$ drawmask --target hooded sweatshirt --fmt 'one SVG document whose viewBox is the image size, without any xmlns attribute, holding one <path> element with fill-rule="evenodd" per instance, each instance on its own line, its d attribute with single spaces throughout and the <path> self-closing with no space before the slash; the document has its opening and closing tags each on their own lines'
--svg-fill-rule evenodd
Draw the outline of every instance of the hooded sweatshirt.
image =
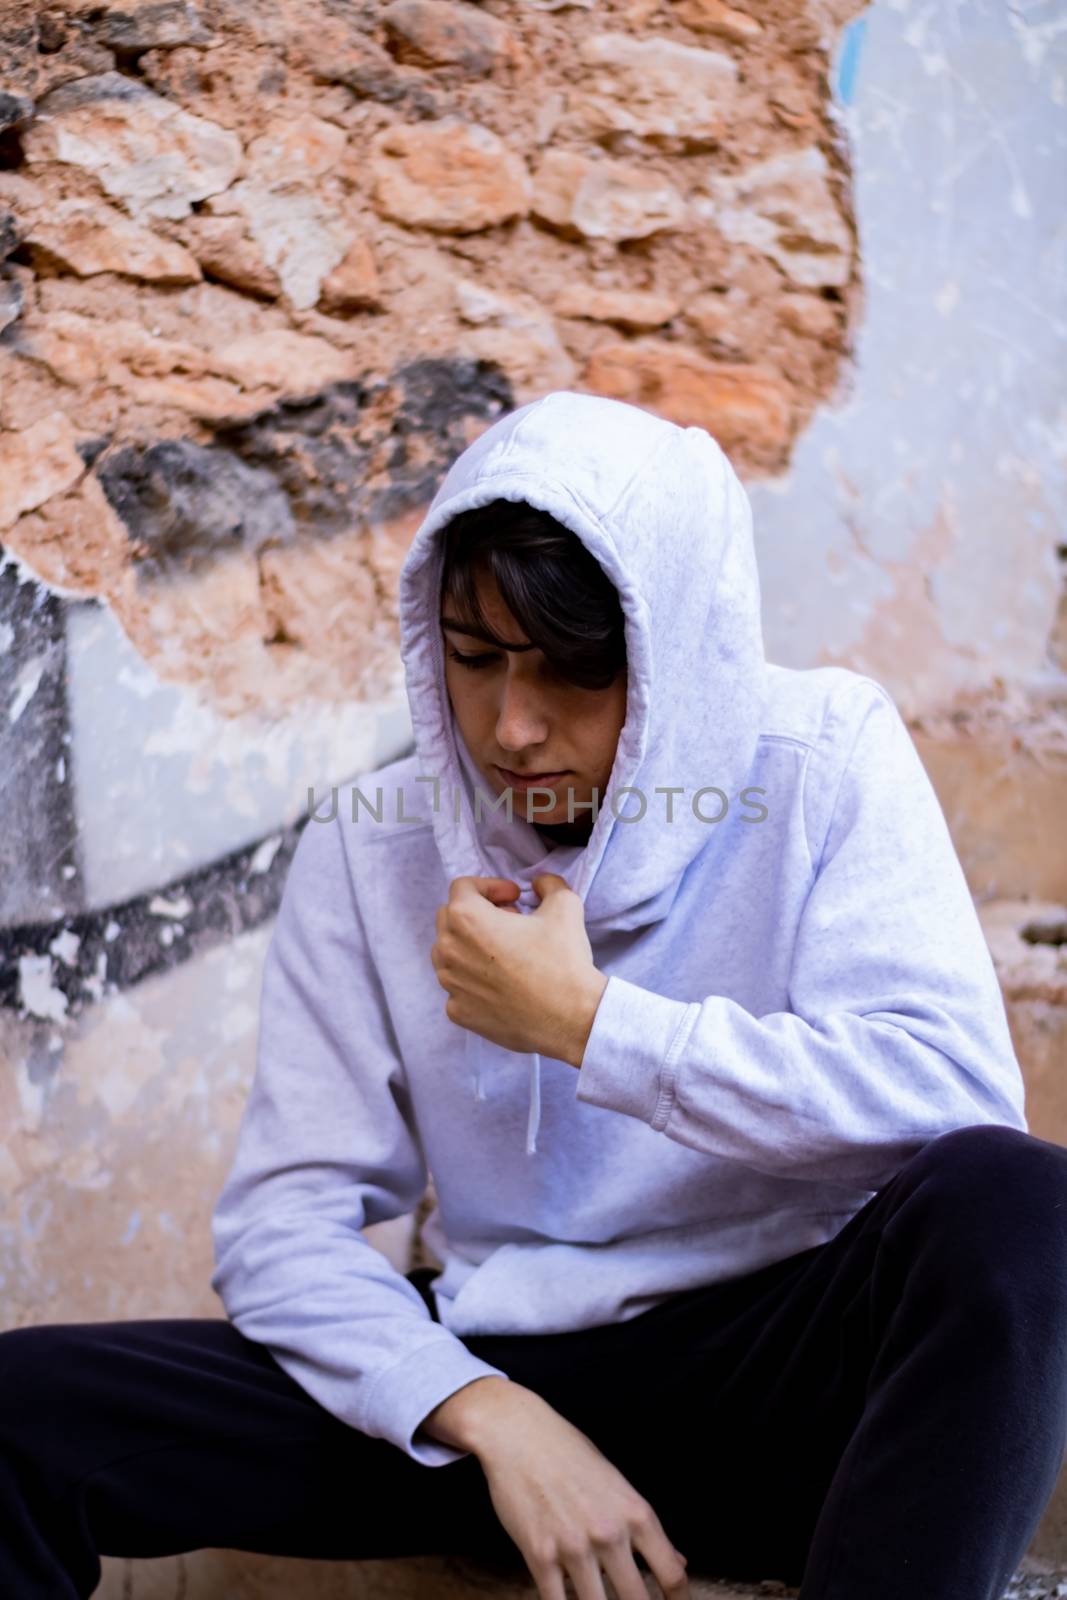
<svg viewBox="0 0 1067 1600">
<path fill-rule="evenodd" d="M 631 1319 L 671 1294 L 735 1277 L 828 1241 L 924 1143 L 958 1126 L 991 1123 L 1026 1130 L 1023 1083 L 994 966 L 936 794 L 891 695 L 872 677 L 836 666 L 794 670 L 765 661 L 749 499 L 716 440 L 615 400 L 557 391 L 500 418 L 453 462 L 409 548 L 400 577 L 400 634 L 416 753 L 360 776 L 307 822 L 294 854 L 264 967 L 257 1060 L 231 1170 L 213 1211 L 214 1287 L 233 1322 L 334 1416 L 434 1467 L 469 1453 L 417 1432 L 428 1412 L 477 1377 L 509 1375 L 466 1348 L 465 1335 L 558 1333 Z M 493 797 L 457 730 L 446 693 L 439 611 L 443 528 L 455 514 L 499 498 L 542 507 L 582 540 L 617 587 L 625 617 L 627 712 L 596 822 L 585 845 L 554 846 L 522 813 L 468 804 L 474 786 Z M 521 885 L 520 911 L 534 911 L 538 873 L 557 872 L 581 899 L 595 965 L 607 978 L 580 1065 L 506 1051 L 450 1021 L 429 952 L 456 876 L 506 876 Z M 432 1175 L 437 1203 L 422 1232 L 442 1266 L 430 1285 L 439 1317 L 361 1230 L 415 1210 Z"/>
</svg>

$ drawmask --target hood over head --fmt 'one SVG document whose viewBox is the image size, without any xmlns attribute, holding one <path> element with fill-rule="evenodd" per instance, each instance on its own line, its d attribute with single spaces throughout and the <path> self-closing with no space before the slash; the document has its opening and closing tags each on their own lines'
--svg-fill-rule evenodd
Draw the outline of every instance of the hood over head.
<svg viewBox="0 0 1067 1600">
<path fill-rule="evenodd" d="M 411 543 L 399 581 L 400 642 L 414 736 L 422 774 L 441 781 L 432 823 L 446 876 L 503 876 L 520 884 L 519 910 L 529 912 L 540 903 L 531 881 L 541 872 L 558 873 L 583 901 L 589 938 L 657 923 L 668 914 L 683 873 L 716 831 L 693 812 L 695 791 L 713 784 L 734 805 L 755 757 L 767 683 L 749 497 L 718 443 L 703 428 L 684 428 L 622 401 L 558 390 L 501 417 L 452 463 Z M 550 846 L 515 804 L 511 820 L 486 806 L 475 826 L 473 789 L 493 797 L 456 728 L 445 684 L 444 645 L 439 619 L 444 527 L 454 516 L 497 499 L 525 502 L 550 514 L 581 539 L 615 585 L 624 614 L 628 677 L 626 715 L 598 815 L 585 846 Z M 468 1050 L 479 1099 L 486 1060 L 510 1055 L 468 1030 Z M 540 1057 L 531 1056 L 527 1153 L 534 1153 L 540 1112 Z M 707 817 L 724 804 L 716 795 L 699 802 Z M 672 822 L 667 822 L 668 787 L 673 787 Z"/>
</svg>

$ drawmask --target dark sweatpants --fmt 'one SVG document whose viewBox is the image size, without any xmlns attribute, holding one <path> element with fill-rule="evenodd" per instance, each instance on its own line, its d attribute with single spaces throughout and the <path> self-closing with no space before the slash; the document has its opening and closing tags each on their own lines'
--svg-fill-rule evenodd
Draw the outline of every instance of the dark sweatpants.
<svg viewBox="0 0 1067 1600">
<path fill-rule="evenodd" d="M 1067 1149 L 1005 1126 L 959 1128 L 928 1143 L 830 1241 L 752 1273 L 674 1296 L 631 1320 L 566 1334 L 466 1337 L 467 1347 L 539 1394 L 586 1433 L 650 1502 L 692 1572 L 802 1582 L 806 1600 L 998 1600 L 1031 1540 L 1067 1449 Z M 328 1559 L 462 1552 L 523 1563 L 497 1519 L 476 1457 L 431 1468 L 331 1417 L 269 1355 L 222 1318 L 48 1324 L 0 1333 L 0 1594 L 13 1600 L 63 1600 L 92 1593 L 100 1578 L 99 1554 L 146 1557 L 214 1547 Z"/>
</svg>

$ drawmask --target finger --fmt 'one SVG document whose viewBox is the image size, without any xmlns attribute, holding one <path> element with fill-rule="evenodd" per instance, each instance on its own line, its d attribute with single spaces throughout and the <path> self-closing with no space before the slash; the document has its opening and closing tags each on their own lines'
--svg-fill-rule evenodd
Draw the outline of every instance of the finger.
<svg viewBox="0 0 1067 1600">
<path fill-rule="evenodd" d="M 573 1558 L 567 1562 L 566 1570 L 574 1586 L 577 1600 L 607 1600 L 601 1573 L 600 1559 L 591 1549 L 585 1558 Z M 618 1600 L 630 1600 L 630 1596 L 625 1591 L 619 1590 Z M 647 1600 L 647 1592 L 642 1584 L 642 1593 L 634 1600 Z"/>
<path fill-rule="evenodd" d="M 512 880 L 504 879 L 487 879 L 482 881 L 483 886 L 481 892 L 485 898 L 495 905 L 502 906 L 513 909 L 508 903 L 517 899 L 521 893 L 520 886 Z"/>
<path fill-rule="evenodd" d="M 434 962 L 434 975 L 442 989 L 448 989 L 448 977 L 442 967 L 436 962 Z"/>
<path fill-rule="evenodd" d="M 527 1565 L 535 1584 L 539 1600 L 567 1600 L 562 1570 L 555 1564 L 539 1564 L 527 1559 Z"/>
<path fill-rule="evenodd" d="M 518 884 L 504 877 L 463 875 L 452 880 L 449 887 L 449 901 L 464 900 L 470 898 L 489 898 L 489 887 L 514 889 L 515 893 L 520 892 Z"/>
<path fill-rule="evenodd" d="M 570 890 L 567 881 L 561 875 L 552 873 L 543 873 L 532 879 L 532 885 L 542 900 L 561 890 Z"/>
<path fill-rule="evenodd" d="M 660 1525 L 655 1522 L 649 1532 L 636 1531 L 632 1536 L 632 1544 L 643 1556 L 661 1589 L 666 1600 L 690 1600 L 690 1591 L 684 1556 L 678 1552 Z"/>
<path fill-rule="evenodd" d="M 613 1585 L 616 1600 L 648 1600 L 648 1588 L 634 1558 L 630 1540 L 628 1539 L 603 1554 L 602 1558 L 603 1566 Z M 674 1591 L 664 1591 L 671 1594 L 673 1599 Z"/>
</svg>

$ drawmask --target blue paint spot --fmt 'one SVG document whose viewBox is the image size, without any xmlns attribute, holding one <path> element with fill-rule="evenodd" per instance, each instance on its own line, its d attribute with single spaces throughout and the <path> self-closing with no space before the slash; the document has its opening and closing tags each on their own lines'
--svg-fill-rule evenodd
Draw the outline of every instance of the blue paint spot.
<svg viewBox="0 0 1067 1600">
<path fill-rule="evenodd" d="M 851 104 L 853 100 L 860 53 L 867 24 L 867 16 L 862 16 L 849 23 L 841 37 L 837 62 L 834 73 L 833 91 L 835 98 L 845 105 Z"/>
</svg>

